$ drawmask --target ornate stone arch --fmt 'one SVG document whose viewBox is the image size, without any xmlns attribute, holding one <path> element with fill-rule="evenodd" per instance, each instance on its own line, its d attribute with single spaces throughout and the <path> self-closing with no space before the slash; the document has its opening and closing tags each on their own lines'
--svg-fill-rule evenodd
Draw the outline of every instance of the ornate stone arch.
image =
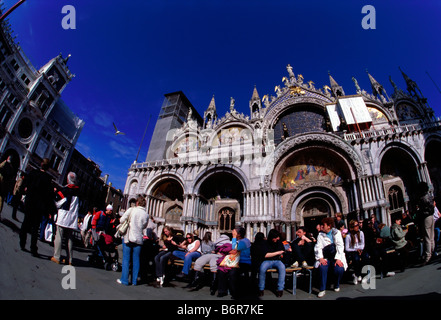
<svg viewBox="0 0 441 320">
<path fill-rule="evenodd" d="M 402 122 L 409 122 L 407 121 L 413 122 L 418 121 L 426 116 L 427 112 L 422 106 L 417 103 L 412 99 L 406 97 L 395 101 L 394 107 L 395 112 L 399 121 Z M 414 114 L 415 110 L 418 114 Z"/>
<path fill-rule="evenodd" d="M 322 145 L 332 147 L 334 151 L 343 156 L 348 158 L 348 163 L 352 172 L 352 178 L 356 178 L 356 176 L 361 176 L 365 174 L 367 170 L 362 166 L 362 161 L 360 157 L 349 144 L 338 137 L 334 135 L 325 133 L 306 133 L 288 139 L 279 144 L 272 154 L 267 156 L 265 160 L 265 169 L 264 184 L 267 188 L 270 186 L 276 166 L 293 150 L 297 149 L 301 146 L 305 146 L 309 145 L 313 146 L 318 143 Z"/>
<path fill-rule="evenodd" d="M 128 187 L 128 192 L 126 192 L 130 195 L 136 194 L 138 190 L 138 186 L 140 182 L 140 179 L 138 177 L 134 177 L 127 183 Z M 136 187 L 136 191 L 134 190 Z"/>
<path fill-rule="evenodd" d="M 379 149 L 377 154 L 373 157 L 374 159 L 374 170 L 379 173 L 381 170 L 381 164 L 383 160 L 385 154 L 390 150 L 396 148 L 401 150 L 408 154 L 415 164 L 415 167 L 418 167 L 424 161 L 418 151 L 413 146 L 408 143 L 404 141 L 396 141 L 385 144 L 384 147 Z"/>
<path fill-rule="evenodd" d="M 284 112 L 288 108 L 297 105 L 303 105 L 308 104 L 317 106 L 323 109 L 324 112 L 326 112 L 326 104 L 332 101 L 326 101 L 321 98 L 313 96 L 303 96 L 301 97 L 294 97 L 283 100 L 276 102 L 271 106 L 269 110 L 265 115 L 264 119 L 268 120 L 269 128 L 272 128 L 278 120 L 278 116 Z"/>
<path fill-rule="evenodd" d="M 347 202 L 344 196 L 338 189 L 331 185 L 327 183 L 319 182 L 315 182 L 310 184 L 301 186 L 293 192 L 291 194 L 284 210 L 285 214 L 284 219 L 299 222 L 300 220 L 300 208 L 299 204 L 304 200 L 308 199 L 308 195 L 309 196 L 313 194 L 317 196 L 321 194 L 325 198 L 332 201 L 335 209 L 333 213 L 338 212 L 348 212 L 348 207 Z"/>
<path fill-rule="evenodd" d="M 184 195 L 186 193 L 185 184 L 183 183 L 184 179 L 179 175 L 176 173 L 168 173 L 164 174 L 159 174 L 152 178 L 146 186 L 145 193 L 147 195 L 152 195 L 152 193 L 155 187 L 156 187 L 163 181 L 170 179 L 174 180 L 179 183 L 183 190 Z"/>
<path fill-rule="evenodd" d="M 195 177 L 193 185 L 193 190 L 189 190 L 189 193 L 199 193 L 200 188 L 203 182 L 211 176 L 216 173 L 223 172 L 229 173 L 236 177 L 242 183 L 243 191 L 248 190 L 250 183 L 246 175 L 240 168 L 233 165 L 224 165 L 220 166 L 212 166 L 206 170 L 202 171 Z"/>
</svg>

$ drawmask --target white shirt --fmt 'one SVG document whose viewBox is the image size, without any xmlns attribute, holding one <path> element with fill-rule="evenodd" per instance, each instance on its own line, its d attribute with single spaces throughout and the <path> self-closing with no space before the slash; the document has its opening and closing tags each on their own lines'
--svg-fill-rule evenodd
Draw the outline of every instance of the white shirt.
<svg viewBox="0 0 441 320">
<path fill-rule="evenodd" d="M 342 236 L 340 231 L 334 228 L 333 227 L 332 232 L 333 240 L 335 244 L 336 248 L 336 254 L 334 260 L 340 260 L 343 264 L 345 271 L 348 267 L 344 250 L 344 244 Z M 320 232 L 317 238 L 317 241 L 314 249 L 316 262 L 315 263 L 315 267 L 318 268 L 320 264 L 319 259 L 324 258 L 323 253 L 323 248 L 330 244 L 331 244 L 331 239 L 324 232 Z"/>
<path fill-rule="evenodd" d="M 363 250 L 365 246 L 365 241 L 364 234 L 361 230 L 360 233 L 360 241 L 358 241 L 358 237 L 356 236 L 354 237 L 355 242 L 352 248 L 351 245 L 351 235 L 349 232 L 346 236 L 345 241 L 345 249 L 347 252 L 351 252 L 359 250 Z"/>
<path fill-rule="evenodd" d="M 434 221 L 437 221 L 440 217 L 440 213 L 436 206 L 435 205 L 434 212 Z"/>
<path fill-rule="evenodd" d="M 124 243 L 128 243 L 130 242 L 135 243 L 141 245 L 143 244 L 143 235 L 144 235 L 143 231 L 146 227 L 148 222 L 149 216 L 147 213 L 145 208 L 140 206 L 135 206 L 137 207 L 132 207 L 127 210 L 121 218 L 119 223 L 123 223 L 130 215 L 130 224 L 127 232 L 124 238 Z"/>
</svg>

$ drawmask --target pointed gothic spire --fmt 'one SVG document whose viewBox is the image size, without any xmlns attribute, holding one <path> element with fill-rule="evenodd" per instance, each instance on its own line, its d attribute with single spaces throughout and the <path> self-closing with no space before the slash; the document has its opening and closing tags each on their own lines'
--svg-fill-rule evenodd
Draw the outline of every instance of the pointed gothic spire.
<svg viewBox="0 0 441 320">
<path fill-rule="evenodd" d="M 261 113 L 262 103 L 259 96 L 255 85 L 254 88 L 251 99 L 249 103 L 251 118 L 256 118 L 260 117 Z"/>
<path fill-rule="evenodd" d="M 422 94 L 422 93 L 419 88 L 415 81 L 414 81 L 407 76 L 399 66 L 399 70 L 400 70 L 405 81 L 407 86 L 407 91 L 414 97 L 418 99 L 425 99 Z"/>
<path fill-rule="evenodd" d="M 215 110 L 213 111 L 216 112 L 215 100 L 215 97 L 214 94 L 207 109 L 208 112 L 209 110 L 211 111 Z"/>
<path fill-rule="evenodd" d="M 332 76 L 331 75 L 329 70 L 328 72 L 330 81 L 331 89 L 332 92 L 334 97 L 343 96 L 345 95 L 343 88 L 336 82 Z"/>
<path fill-rule="evenodd" d="M 256 86 L 255 84 L 252 96 L 251 101 L 255 101 L 260 100 L 260 98 L 256 88 Z"/>
<path fill-rule="evenodd" d="M 206 111 L 204 113 L 204 118 L 205 128 L 211 128 L 214 122 L 216 121 L 217 117 L 216 107 L 215 103 L 215 99 L 214 94 L 213 96 Z"/>
<path fill-rule="evenodd" d="M 369 78 L 374 96 L 380 96 L 381 99 L 386 98 L 385 95 L 386 93 L 384 87 L 367 71 L 369 70 L 366 70 L 367 73 Z"/>
<path fill-rule="evenodd" d="M 406 84 L 411 83 L 413 83 L 413 81 L 405 74 L 401 68 L 400 66 L 399 69 L 406 83 Z"/>
<path fill-rule="evenodd" d="M 389 80 L 391 84 L 394 89 L 394 93 L 399 91 L 400 90 L 392 79 L 391 75 L 390 77 L 389 75 Z"/>
</svg>

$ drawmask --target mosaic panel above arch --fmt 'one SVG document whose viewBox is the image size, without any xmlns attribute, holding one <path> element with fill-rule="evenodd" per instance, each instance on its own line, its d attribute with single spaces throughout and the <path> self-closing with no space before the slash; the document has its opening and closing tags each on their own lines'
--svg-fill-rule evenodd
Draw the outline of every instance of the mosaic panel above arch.
<svg viewBox="0 0 441 320">
<path fill-rule="evenodd" d="M 186 153 L 199 150 L 201 146 L 201 142 L 198 136 L 194 135 L 189 135 L 191 136 L 186 136 L 182 137 L 179 139 L 174 143 L 173 144 L 171 148 L 172 154 L 173 157 L 177 157 L 180 155 L 185 155 Z"/>
<path fill-rule="evenodd" d="M 313 148 L 298 152 L 295 153 L 282 169 L 282 172 L 278 181 L 279 187 L 286 190 L 292 190 L 306 183 L 321 181 L 333 184 L 340 184 L 348 175 L 339 163 L 336 158 L 321 148 Z"/>
<path fill-rule="evenodd" d="M 211 143 L 212 148 L 221 145 L 248 144 L 252 144 L 253 139 L 252 138 L 253 134 L 250 129 L 238 126 L 231 126 L 233 127 L 223 128 L 217 132 L 217 134 Z"/>
<path fill-rule="evenodd" d="M 388 119 L 386 115 L 380 110 L 376 108 L 369 106 L 367 106 L 367 109 L 371 117 L 373 122 L 375 123 L 388 122 Z"/>
<path fill-rule="evenodd" d="M 290 138 L 284 141 L 275 149 L 273 156 L 269 157 L 265 167 L 272 169 L 264 177 L 264 185 L 269 187 L 271 184 L 274 188 L 278 188 L 281 180 L 281 172 L 288 166 L 293 166 L 297 164 L 288 165 L 286 159 L 291 159 L 293 149 L 298 155 L 300 148 L 309 149 L 316 147 L 326 151 L 330 154 L 334 154 L 336 158 L 336 163 L 341 163 L 342 167 L 338 172 L 334 171 L 330 167 L 329 169 L 343 178 L 342 172 L 345 172 L 344 179 L 355 179 L 356 176 L 360 176 L 364 174 L 366 169 L 362 165 L 360 157 L 347 143 L 336 137 L 328 134 L 314 133 L 309 133 Z M 319 158 L 326 154 L 322 154 Z"/>
<path fill-rule="evenodd" d="M 420 114 L 416 107 L 415 107 L 408 103 L 402 102 L 403 103 L 399 103 L 396 107 L 396 114 L 400 121 L 406 121 L 421 118 Z"/>
</svg>

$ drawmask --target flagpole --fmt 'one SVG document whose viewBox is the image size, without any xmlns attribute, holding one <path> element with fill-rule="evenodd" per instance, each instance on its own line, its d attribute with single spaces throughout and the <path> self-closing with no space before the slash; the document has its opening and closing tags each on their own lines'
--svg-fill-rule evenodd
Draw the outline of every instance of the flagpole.
<svg viewBox="0 0 441 320">
<path fill-rule="evenodd" d="M 146 134 L 147 129 L 151 118 L 151 114 L 149 117 L 149 119 L 146 126 L 143 137 L 141 141 L 141 142 L 138 152 L 135 162 L 136 163 L 138 159 L 139 155 L 143 142 L 144 138 Z"/>
</svg>

